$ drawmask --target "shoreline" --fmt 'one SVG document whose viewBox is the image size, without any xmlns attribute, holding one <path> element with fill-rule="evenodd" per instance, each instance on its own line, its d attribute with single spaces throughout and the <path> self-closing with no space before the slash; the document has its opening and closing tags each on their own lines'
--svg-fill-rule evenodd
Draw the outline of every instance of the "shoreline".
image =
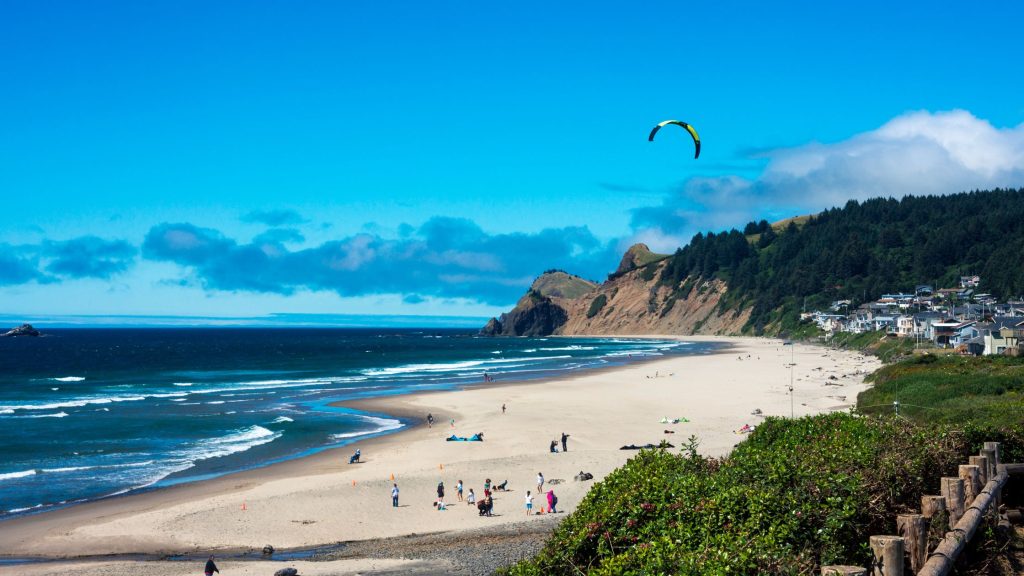
<svg viewBox="0 0 1024 576">
<path fill-rule="evenodd" d="M 418 533 L 472 529 L 482 523 L 464 504 L 441 516 L 429 504 L 438 477 L 451 487 L 457 478 L 478 489 L 485 475 L 499 482 L 508 476 L 514 492 L 500 495 L 496 508 L 507 518 L 496 523 L 523 519 L 519 502 L 540 467 L 566 482 L 556 487 L 561 505 L 569 512 L 592 484 L 572 482 L 576 469 L 591 471 L 598 480 L 635 453 L 617 450 L 619 444 L 654 442 L 664 438 L 659 416 L 680 417 L 682 410 L 694 423 L 677 426 L 679 434 L 668 439 L 678 445 L 691 431 L 702 438 L 701 452 L 720 456 L 743 438 L 731 432 L 745 422 L 755 424 L 748 402 L 768 415 L 789 415 L 789 372 L 780 360 L 789 361 L 791 350 L 782 349 L 780 340 L 749 338 L 655 336 L 690 341 L 716 341 L 729 345 L 712 353 L 662 357 L 550 379 L 470 385 L 456 389 L 361 399 L 339 403 L 348 407 L 396 416 L 414 422 L 394 432 L 298 458 L 217 478 L 89 503 L 0 523 L 0 557 L 82 558 L 97 555 L 190 553 L 205 550 L 229 553 L 258 549 L 268 542 L 281 550 Z M 853 352 L 799 344 L 797 391 L 801 415 L 847 407 L 864 386 L 862 379 L 878 361 Z M 487 432 L 483 443 L 443 443 L 438 432 L 449 432 L 448 419 L 455 418 L 457 435 Z M 405 502 L 413 501 L 415 510 L 392 511 L 386 493 L 391 484 L 389 474 L 395 474 Z M 545 438 L 555 438 L 561 426 L 570 434 L 569 453 L 547 454 Z M 366 457 L 363 464 L 347 466 L 348 451 L 358 447 Z M 426 410 L 435 414 L 439 430 L 428 429 L 422 422 Z M 212 530 L 202 516 L 216 517 L 224 529 Z M 643 393 L 622 395 L 624 381 Z M 828 374 L 846 379 L 837 385 L 822 380 Z M 382 518 L 390 514 L 402 514 L 400 525 Z M 509 417 L 499 414 L 502 401 L 509 402 Z M 237 502 L 249 502 L 249 509 L 242 511 Z M 709 389 L 701 379 L 717 384 Z"/>
<path fill-rule="evenodd" d="M 502 380 L 489 383 L 475 382 L 456 384 L 453 388 L 422 391 L 407 391 L 402 393 L 330 402 L 329 406 L 358 410 L 369 415 L 398 419 L 404 424 L 399 428 L 373 433 L 341 445 L 316 447 L 305 453 L 273 460 L 208 478 L 178 482 L 168 485 L 137 488 L 123 493 L 108 495 L 39 512 L 22 515 L 0 520 L 0 544 L 5 525 L 56 514 L 66 515 L 81 507 L 111 504 L 127 499 L 151 496 L 167 491 L 185 491 L 190 487 L 205 495 L 206 491 L 200 490 L 200 486 L 217 483 L 227 483 L 234 479 L 248 480 L 252 476 L 275 479 L 280 475 L 264 474 L 272 471 L 291 476 L 291 471 L 277 470 L 292 464 L 305 469 L 303 462 L 326 458 L 330 455 L 347 460 L 352 450 L 372 445 L 373 441 L 406 433 L 426 424 L 425 412 L 408 409 L 400 400 L 406 396 L 444 394 L 481 388 L 494 388 L 542 382 L 557 382 L 582 376 L 596 374 L 664 360 L 666 355 L 638 357 L 620 365 L 592 367 L 545 377 Z M 613 337 L 624 339 L 647 339 L 689 341 L 716 341 L 716 337 L 694 336 L 628 335 Z M 600 339 L 612 337 L 596 335 L 563 337 L 577 339 L 591 338 Z M 438 411 L 438 421 L 447 422 L 453 415 Z M 1 547 L 0 559 L 11 557 Z M 713 353 L 724 352 L 727 346 Z M 563 336 L 550 336 L 557 339 Z M 303 469 L 303 473 L 311 472 Z"/>
</svg>

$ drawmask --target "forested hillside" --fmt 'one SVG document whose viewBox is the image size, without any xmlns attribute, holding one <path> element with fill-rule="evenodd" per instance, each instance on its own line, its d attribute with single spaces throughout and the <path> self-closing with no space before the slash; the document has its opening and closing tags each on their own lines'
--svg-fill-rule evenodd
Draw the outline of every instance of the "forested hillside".
<svg viewBox="0 0 1024 576">
<path fill-rule="evenodd" d="M 720 312 L 753 307 L 745 329 L 760 333 L 767 327 L 783 328 L 794 323 L 800 306 L 823 308 L 836 299 L 850 299 L 856 304 L 888 292 L 913 291 L 916 285 L 954 286 L 961 274 L 979 274 L 983 280 L 979 289 L 1006 299 L 1024 294 L 1024 190 L 999 190 L 942 196 L 875 199 L 859 203 L 854 200 L 801 221 L 793 220 L 778 231 L 764 222 L 748 224 L 744 231 L 697 234 L 687 246 L 677 250 L 663 269 L 658 283 L 673 287 L 680 298 L 704 280 L 719 279 L 726 281 L 729 290 L 719 303 Z"/>
</svg>

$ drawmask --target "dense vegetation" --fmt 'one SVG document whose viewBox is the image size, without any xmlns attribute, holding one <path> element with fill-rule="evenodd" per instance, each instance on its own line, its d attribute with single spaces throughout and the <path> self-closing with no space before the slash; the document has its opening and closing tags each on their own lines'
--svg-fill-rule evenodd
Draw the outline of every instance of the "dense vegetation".
<svg viewBox="0 0 1024 576">
<path fill-rule="evenodd" d="M 1006 459 L 1021 458 L 1023 445 L 1020 432 L 918 426 L 904 419 L 856 417 L 848 414 L 831 414 L 794 420 L 768 419 L 724 460 L 699 457 L 692 443 L 681 455 L 661 450 L 644 451 L 594 486 L 575 512 L 564 520 L 538 556 L 507 569 L 509 575 L 574 574 L 810 574 L 823 564 L 839 563 L 867 565 L 870 555 L 867 545 L 869 535 L 891 533 L 895 515 L 918 507 L 921 495 L 936 491 L 941 476 L 951 474 L 986 440 L 1003 440 Z"/>
<path fill-rule="evenodd" d="M 586 314 L 587 318 L 592 318 L 598 314 L 604 307 L 607 303 L 607 298 L 605 294 L 599 294 L 591 303 Z"/>
<path fill-rule="evenodd" d="M 972 357 L 923 355 L 883 367 L 868 378 L 875 385 L 858 396 L 859 410 L 868 413 L 894 413 L 893 401 L 899 401 L 901 415 L 919 422 L 971 423 L 996 427 L 1020 425 L 1024 417 L 1024 359 L 1001 356 Z"/>
<path fill-rule="evenodd" d="M 688 278 L 722 278 L 728 282 L 730 292 L 722 302 L 723 309 L 744 305 L 754 306 L 747 328 L 758 334 L 770 326 L 781 330 L 795 324 L 796 312 L 804 305 L 821 309 L 834 300 L 849 299 L 856 304 L 888 292 L 912 292 L 916 285 L 954 286 L 961 274 L 979 274 L 982 278 L 981 290 L 1007 299 L 1024 294 L 1024 190 L 993 190 L 944 196 L 875 199 L 859 203 L 854 201 L 776 230 L 765 222 L 748 224 L 743 231 L 697 234 L 686 247 L 677 250 L 663 271 L 659 282 L 678 287 Z"/>
</svg>

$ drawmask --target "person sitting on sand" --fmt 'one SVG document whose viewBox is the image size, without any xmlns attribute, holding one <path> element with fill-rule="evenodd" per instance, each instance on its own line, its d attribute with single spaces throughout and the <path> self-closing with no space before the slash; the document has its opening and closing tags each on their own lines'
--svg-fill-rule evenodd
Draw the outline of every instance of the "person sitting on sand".
<svg viewBox="0 0 1024 576">
<path fill-rule="evenodd" d="M 549 451 L 552 453 L 556 453 L 558 452 L 557 447 L 557 442 L 554 440 L 552 440 L 549 447 Z"/>
<path fill-rule="evenodd" d="M 350 457 L 349 464 L 356 463 L 360 462 L 361 454 L 361 453 L 360 449 L 357 449 L 354 454 Z"/>
<path fill-rule="evenodd" d="M 474 505 L 476 502 L 476 497 L 473 489 L 471 488 L 470 487 L 466 500 L 469 505 Z"/>
<path fill-rule="evenodd" d="M 507 491 L 507 486 L 508 482 L 507 478 L 504 482 L 499 485 L 495 486 L 495 491 Z"/>
<path fill-rule="evenodd" d="M 214 572 L 219 574 L 219 570 L 214 562 L 214 556 L 210 555 L 205 565 L 204 572 L 206 576 L 212 576 Z"/>
</svg>

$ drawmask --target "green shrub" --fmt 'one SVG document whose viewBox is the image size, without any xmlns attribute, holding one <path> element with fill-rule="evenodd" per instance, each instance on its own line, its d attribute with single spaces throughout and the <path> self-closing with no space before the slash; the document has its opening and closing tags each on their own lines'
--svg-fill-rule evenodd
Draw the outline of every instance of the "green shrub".
<svg viewBox="0 0 1024 576">
<path fill-rule="evenodd" d="M 607 303 L 607 297 L 603 294 L 599 294 L 591 303 L 586 315 L 588 319 L 592 318 L 598 314 L 601 310 Z"/>
<path fill-rule="evenodd" d="M 957 466 L 991 437 L 989 431 L 959 431 L 914 425 L 906 420 L 857 417 L 849 414 L 831 414 L 792 420 L 768 419 L 726 458 L 719 460 L 697 456 L 693 439 L 682 455 L 660 450 L 643 451 L 593 487 L 575 511 L 561 523 L 538 556 L 504 570 L 508 575 L 649 574 L 812 574 L 823 564 L 867 564 L 870 554 L 867 545 L 869 535 L 891 533 L 896 514 L 918 507 L 922 494 L 935 492 L 941 476 L 956 473 Z M 1005 448 L 1008 453 L 1017 453 L 1020 434 Z"/>
</svg>

